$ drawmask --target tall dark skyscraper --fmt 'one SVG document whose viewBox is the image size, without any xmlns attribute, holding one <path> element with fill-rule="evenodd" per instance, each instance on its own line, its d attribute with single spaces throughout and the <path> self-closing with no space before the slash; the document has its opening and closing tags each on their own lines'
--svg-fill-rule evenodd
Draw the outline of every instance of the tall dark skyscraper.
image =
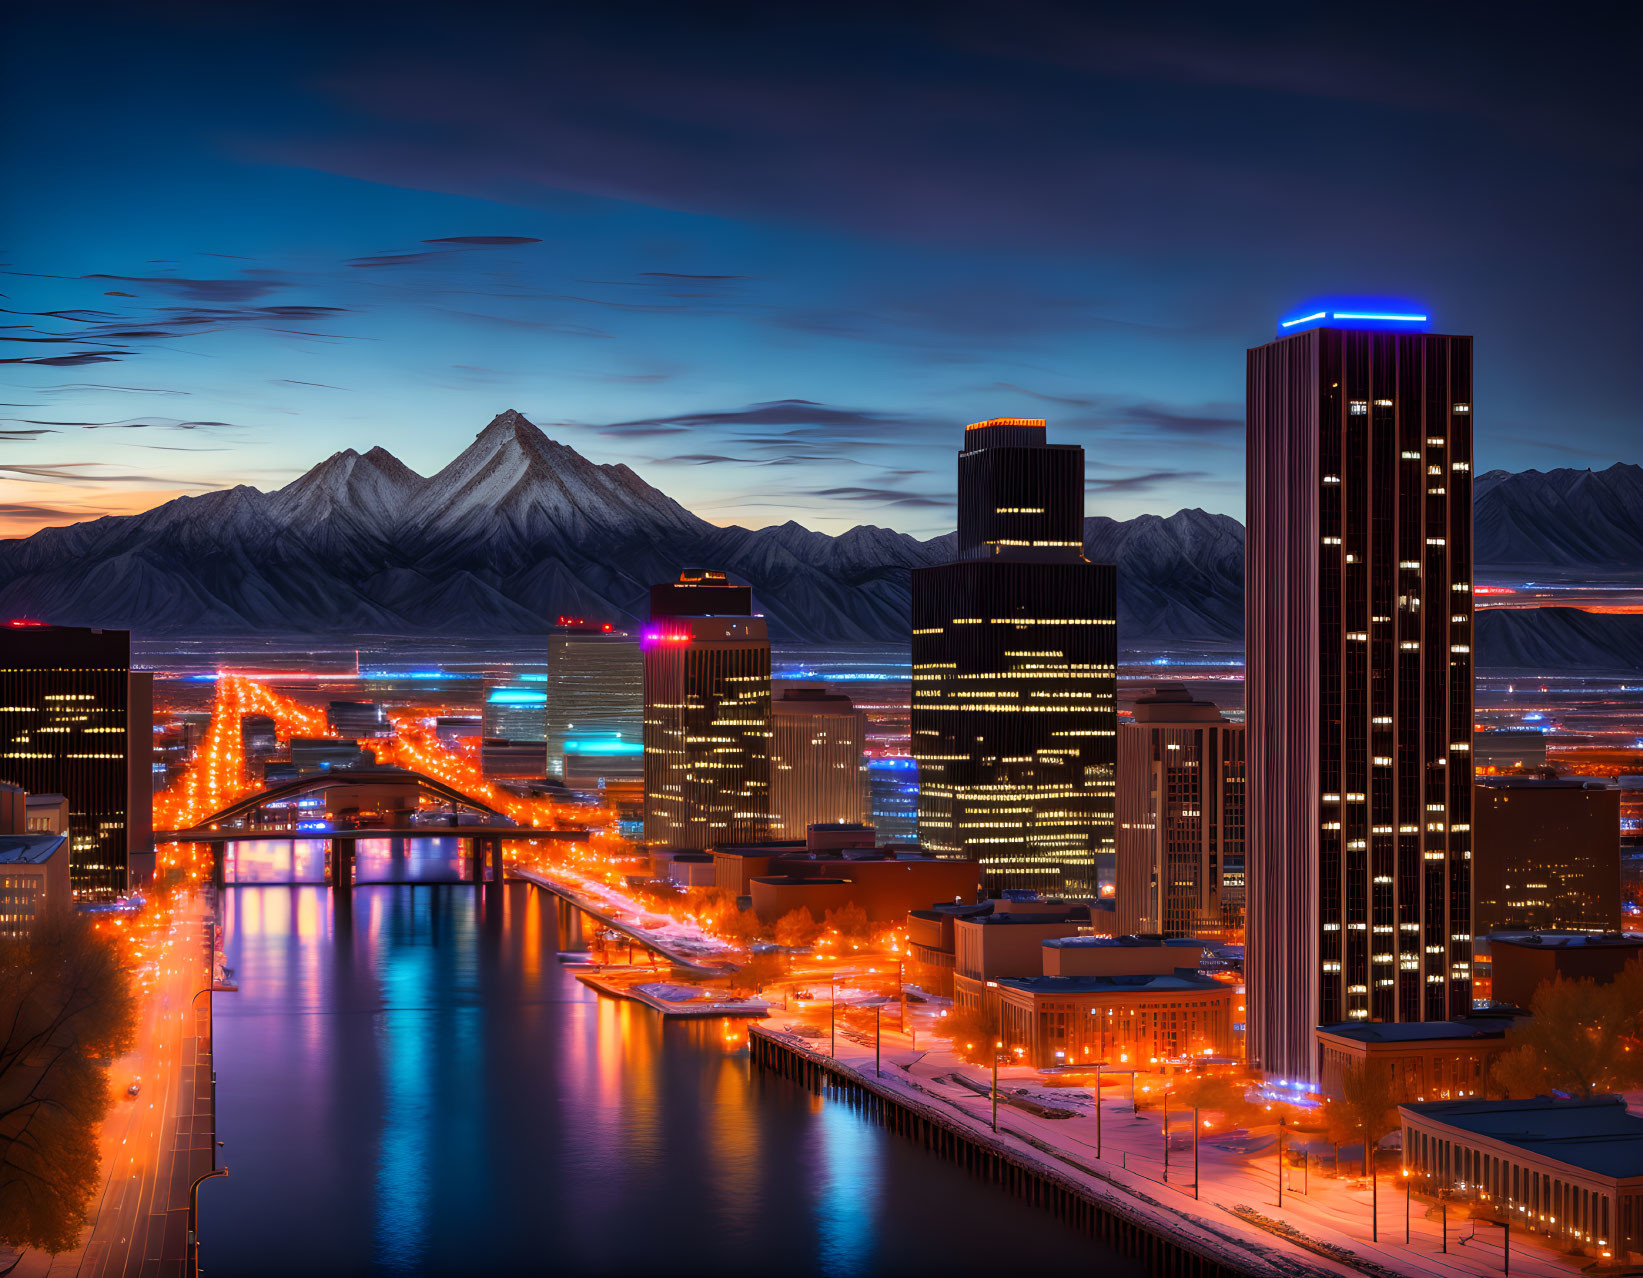
<svg viewBox="0 0 1643 1278">
<path fill-rule="evenodd" d="M 59 793 L 68 800 L 70 876 L 76 897 L 109 898 L 126 890 L 133 857 L 142 865 L 151 853 L 152 753 L 151 675 L 130 671 L 130 632 L 13 622 L 0 630 L 0 778 L 33 793 Z"/>
<path fill-rule="evenodd" d="M 1311 308 L 1316 312 L 1284 323 L 1278 340 L 1247 352 L 1246 680 L 1248 857 L 1246 930 L 1247 1044 L 1251 1065 L 1285 1079 L 1317 1079 L 1316 1025 L 1351 1020 L 1438 1021 L 1467 1013 L 1471 999 L 1472 457 L 1472 338 L 1426 333 L 1422 316 Z"/>
<path fill-rule="evenodd" d="M 1114 837 L 1116 610 L 1115 568 L 1091 563 L 1083 555 L 1084 457 L 1080 446 L 1047 444 L 1044 420 L 997 419 L 969 425 L 958 461 L 958 560 L 913 572 L 911 749 L 919 769 L 919 842 L 935 854 L 977 858 L 988 890 L 1015 888 L 1093 897 L 1111 863 Z"/>
<path fill-rule="evenodd" d="M 654 846 L 703 849 L 722 843 L 752 843 L 767 836 L 770 819 L 771 673 L 770 649 L 764 618 L 752 615 L 750 589 L 729 585 L 723 573 L 688 569 L 679 581 L 651 588 L 650 620 L 641 637 L 644 673 L 644 839 Z"/>
</svg>

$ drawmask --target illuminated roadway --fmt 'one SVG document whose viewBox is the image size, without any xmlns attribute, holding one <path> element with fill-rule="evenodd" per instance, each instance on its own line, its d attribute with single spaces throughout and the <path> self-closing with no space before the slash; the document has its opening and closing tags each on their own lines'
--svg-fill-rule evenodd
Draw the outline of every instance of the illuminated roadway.
<svg viewBox="0 0 1643 1278">
<path fill-rule="evenodd" d="M 189 1182 L 210 1166 L 209 1072 L 195 1080 L 194 1023 L 207 1024 L 209 995 L 190 1005 L 193 994 L 208 985 L 205 908 L 198 900 L 181 903 L 169 942 L 146 948 L 142 961 L 155 961 L 153 989 L 141 999 L 135 1051 L 113 1063 L 108 1074 L 114 1100 L 100 1137 L 105 1181 L 93 1204 L 94 1224 L 76 1269 L 51 1268 L 51 1273 L 73 1273 L 89 1278 L 162 1278 L 183 1273 Z M 139 1095 L 128 1097 L 127 1087 L 141 1079 Z"/>
</svg>

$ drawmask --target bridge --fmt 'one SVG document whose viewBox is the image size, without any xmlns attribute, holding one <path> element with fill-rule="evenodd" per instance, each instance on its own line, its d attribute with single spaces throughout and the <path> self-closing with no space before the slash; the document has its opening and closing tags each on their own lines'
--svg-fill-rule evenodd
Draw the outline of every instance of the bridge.
<svg viewBox="0 0 1643 1278">
<path fill-rule="evenodd" d="M 502 839 L 585 842 L 589 834 L 585 827 L 550 829 L 520 825 L 487 803 L 423 773 L 395 766 L 338 770 L 289 779 L 240 798 L 192 827 L 155 832 L 154 843 L 199 843 L 213 846 L 213 878 L 220 886 L 224 880 L 224 845 L 273 839 L 323 839 L 329 841 L 326 881 L 334 886 L 352 884 L 356 844 L 361 839 L 458 838 L 469 848 L 474 883 L 485 881 L 484 862 L 490 860 L 492 882 L 503 878 Z M 323 798 L 326 819 L 298 818 L 282 812 L 280 821 L 256 820 L 270 809 L 295 808 L 306 795 Z M 428 796 L 449 806 L 449 823 L 413 822 L 416 817 L 439 812 L 420 806 Z M 332 814 L 355 814 L 339 821 Z"/>
</svg>

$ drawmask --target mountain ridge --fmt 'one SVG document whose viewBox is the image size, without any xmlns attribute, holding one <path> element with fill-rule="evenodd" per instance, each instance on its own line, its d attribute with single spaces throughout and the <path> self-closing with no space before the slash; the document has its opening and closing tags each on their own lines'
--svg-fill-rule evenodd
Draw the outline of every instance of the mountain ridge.
<svg viewBox="0 0 1643 1278">
<path fill-rule="evenodd" d="M 122 626 L 154 634 L 190 632 L 210 637 L 254 633 L 518 634 L 539 631 L 564 614 L 635 623 L 644 617 L 649 587 L 690 566 L 716 566 L 749 585 L 778 638 L 841 642 L 900 642 L 906 639 L 911 569 L 951 558 L 955 534 L 923 539 L 867 523 L 832 537 L 791 520 L 759 529 L 708 524 L 625 465 L 592 463 L 511 409 L 497 415 L 447 465 L 424 477 L 383 447 L 338 450 L 281 488 L 265 492 L 247 485 L 177 499 L 133 516 L 109 516 L 0 543 L 0 610 L 75 624 Z M 1125 643 L 1238 643 L 1242 636 L 1243 527 L 1237 519 L 1188 507 L 1168 516 L 1085 519 L 1086 554 L 1119 565 L 1119 632 Z M 1643 558 L 1643 467 L 1620 464 L 1604 471 L 1490 472 L 1476 480 L 1479 575 L 1502 563 L 1550 571 L 1586 565 L 1599 554 L 1637 568 Z M 1535 650 L 1519 624 L 1513 648 Z"/>
</svg>

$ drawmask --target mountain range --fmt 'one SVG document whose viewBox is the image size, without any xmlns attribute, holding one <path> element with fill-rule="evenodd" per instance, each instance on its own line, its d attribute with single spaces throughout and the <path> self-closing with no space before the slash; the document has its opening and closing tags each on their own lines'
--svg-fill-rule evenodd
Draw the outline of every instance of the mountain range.
<svg viewBox="0 0 1643 1278">
<path fill-rule="evenodd" d="M 907 635 L 910 570 L 951 558 L 954 535 L 924 540 L 877 526 L 859 526 L 835 537 L 790 522 L 757 530 L 712 525 L 622 466 L 591 463 L 511 410 L 498 415 L 447 467 L 425 478 L 383 449 L 341 451 L 273 493 L 244 486 L 171 501 L 139 515 L 107 517 L 0 543 L 0 615 L 42 617 L 66 624 L 122 626 L 148 634 L 537 634 L 562 614 L 629 622 L 643 618 L 649 586 L 692 566 L 719 568 L 749 585 L 776 638 L 829 642 L 903 642 Z M 1242 632 L 1243 527 L 1231 517 L 1188 508 L 1167 517 L 1087 518 L 1084 539 L 1090 558 L 1119 565 L 1119 632 L 1125 645 L 1238 643 Z M 1591 568 L 1637 573 L 1643 563 L 1643 467 L 1616 465 L 1604 471 L 1492 472 L 1476 480 L 1478 563 L 1549 575 Z"/>
</svg>

